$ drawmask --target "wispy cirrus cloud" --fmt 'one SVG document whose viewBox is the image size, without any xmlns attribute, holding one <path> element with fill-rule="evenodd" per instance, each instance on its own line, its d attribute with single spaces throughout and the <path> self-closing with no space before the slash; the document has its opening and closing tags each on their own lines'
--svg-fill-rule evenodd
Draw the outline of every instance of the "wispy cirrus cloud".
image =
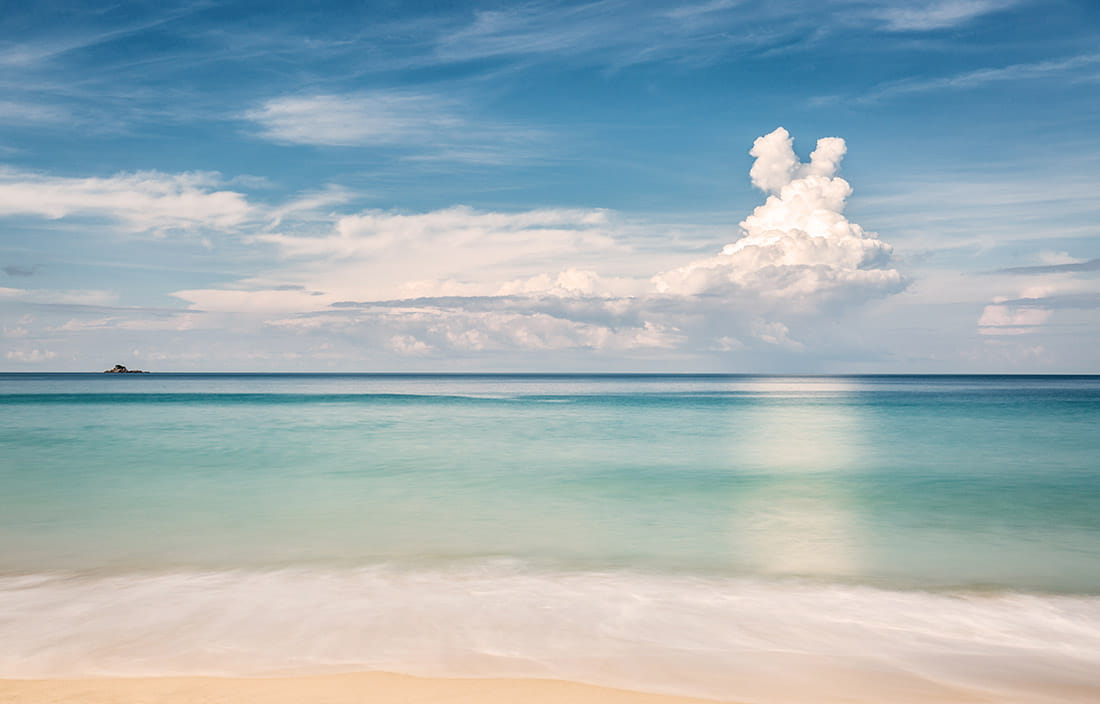
<svg viewBox="0 0 1100 704">
<path fill-rule="evenodd" d="M 1096 272 L 1100 272 L 1100 257 L 1086 261 L 1028 266 L 1011 267 L 998 270 L 993 273 L 1004 274 L 1033 275 Z"/>
<path fill-rule="evenodd" d="M 968 90 L 991 84 L 1040 79 L 1073 74 L 1081 69 L 1089 69 L 1100 65 L 1100 53 L 1089 53 L 1066 58 L 980 69 L 944 76 L 928 78 L 911 78 L 879 84 L 860 96 L 817 96 L 810 101 L 815 104 L 823 104 L 839 102 L 873 103 L 904 96 L 946 90 Z"/>
<path fill-rule="evenodd" d="M 230 121 L 244 112 L 266 138 L 280 143 L 343 146 L 397 146 L 409 149 L 412 160 L 499 164 L 530 156 L 545 135 L 538 128 L 508 123 L 457 101 L 411 91 L 346 92 L 361 87 L 363 75 L 386 75 L 386 85 L 400 84 L 405 71 L 467 63 L 471 73 L 484 77 L 495 71 L 521 73 L 534 62 L 574 63 L 613 69 L 659 63 L 706 67 L 730 58 L 816 45 L 827 38 L 854 32 L 929 31 L 957 26 L 1007 6 L 997 0 L 915 0 L 893 3 L 887 9 L 865 0 L 766 2 L 762 0 L 706 0 L 694 2 L 607 0 L 580 3 L 539 0 L 464 7 L 404 8 L 399 12 L 368 11 L 366 25 L 333 21 L 305 27 L 273 17 L 208 21 L 208 3 L 170 3 L 136 12 L 94 8 L 76 14 L 71 33 L 42 33 L 40 23 L 28 22 L 29 36 L 0 43 L 0 83 L 13 105 L 0 105 L 0 122 L 47 128 L 75 124 L 98 132 L 130 132 L 151 124 Z M 223 89 L 195 90 L 196 80 L 213 64 L 232 68 L 247 64 L 260 55 L 270 62 L 263 70 L 280 76 L 286 91 L 302 91 L 244 107 L 239 102 L 242 95 L 259 96 L 257 84 L 246 81 L 230 94 Z M 108 64 L 85 61 L 91 53 Z M 157 45 L 155 57 L 146 48 Z"/>
<path fill-rule="evenodd" d="M 1007 9 L 1019 4 L 1019 0 L 934 0 L 925 2 L 909 3 L 892 3 L 885 7 L 872 12 L 882 21 L 885 30 L 901 32 L 924 31 L 948 28 L 966 24 L 982 16 Z"/>
<path fill-rule="evenodd" d="M 266 216 L 269 228 L 277 228 L 286 220 L 315 218 L 319 212 L 333 207 L 347 203 L 359 197 L 358 193 L 335 184 L 329 184 L 324 188 L 303 194 L 288 202 L 270 209 Z"/>
<path fill-rule="evenodd" d="M 505 5 L 476 11 L 468 22 L 448 26 L 431 41 L 432 57 L 439 62 L 459 62 L 501 57 L 537 59 L 541 57 L 601 63 L 615 68 L 660 61 L 703 65 L 733 54 L 768 50 L 802 40 L 855 29 L 894 32 L 923 32 L 952 28 L 1018 4 L 1017 0 L 910 0 L 891 3 L 886 7 L 861 0 L 835 0 L 831 2 L 767 2 L 760 0 L 706 0 L 699 2 L 632 2 L 628 0 L 602 0 L 579 3 L 538 1 Z"/>
<path fill-rule="evenodd" d="M 328 146 L 363 146 L 401 144 L 430 137 L 441 132 L 452 132 L 463 127 L 466 122 L 456 114 L 454 103 L 435 96 L 404 91 L 375 91 L 356 94 L 334 95 L 284 96 L 268 100 L 258 107 L 245 113 L 244 117 L 260 126 L 260 137 L 283 143 Z"/>
<path fill-rule="evenodd" d="M 178 3 L 173 9 L 150 4 L 148 16 L 128 20 L 120 25 L 101 24 L 104 17 L 111 18 L 111 13 L 97 7 L 81 12 L 77 7 L 65 9 L 72 25 L 80 27 L 83 23 L 87 23 L 82 29 L 44 38 L 33 36 L 44 25 L 34 23 L 22 29 L 31 29 L 31 36 L 0 43 L 0 66 L 11 67 L 31 67 L 45 63 L 70 53 L 141 34 L 149 29 L 172 22 L 202 7 L 202 3 Z"/>
<path fill-rule="evenodd" d="M 477 11 L 469 23 L 436 36 L 431 56 L 440 61 L 457 62 L 497 57 L 531 57 L 546 56 L 579 58 L 600 55 L 611 64 L 622 66 L 659 60 L 674 56 L 679 60 L 699 60 L 723 53 L 733 46 L 766 42 L 769 37 L 729 32 L 733 27 L 741 25 L 744 17 L 731 12 L 739 2 L 708 2 L 677 4 L 658 2 L 641 5 L 621 0 L 603 0 L 589 3 L 530 2 Z"/>
<path fill-rule="evenodd" d="M 501 163 L 530 156 L 533 146 L 544 140 L 546 134 L 538 129 L 477 117 L 467 101 L 434 93 L 407 89 L 393 90 L 380 89 L 340 94 L 291 95 L 271 98 L 242 116 L 256 125 L 262 138 L 282 144 L 339 147 L 390 147 L 406 152 L 406 158 L 487 163 Z"/>
</svg>

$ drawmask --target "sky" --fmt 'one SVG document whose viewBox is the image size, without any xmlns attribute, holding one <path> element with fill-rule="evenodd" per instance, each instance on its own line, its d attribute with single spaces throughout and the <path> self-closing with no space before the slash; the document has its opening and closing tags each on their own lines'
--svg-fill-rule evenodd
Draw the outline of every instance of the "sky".
<svg viewBox="0 0 1100 704">
<path fill-rule="evenodd" d="M 942 373 L 1100 373 L 1100 3 L 1093 0 L 757 0 L 533 2 L 0 2 L 0 371 L 100 371 L 117 363 L 155 371 Z"/>
</svg>

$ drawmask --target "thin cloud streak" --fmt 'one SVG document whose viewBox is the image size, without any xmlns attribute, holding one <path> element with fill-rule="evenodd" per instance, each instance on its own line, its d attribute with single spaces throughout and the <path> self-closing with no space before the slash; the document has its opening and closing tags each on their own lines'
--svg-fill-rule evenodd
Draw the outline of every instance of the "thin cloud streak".
<svg viewBox="0 0 1100 704">
<path fill-rule="evenodd" d="M 406 159 L 467 162 L 495 164 L 518 160 L 532 155 L 534 146 L 545 141 L 547 134 L 540 130 L 476 117 L 473 110 L 465 101 L 429 92 L 406 90 L 375 90 L 354 93 L 283 96 L 270 99 L 241 116 L 259 127 L 259 137 L 281 144 L 327 147 L 391 147 L 410 151 Z"/>
<path fill-rule="evenodd" d="M 1083 262 L 1074 262 L 1062 264 L 1011 267 L 998 270 L 992 273 L 1003 274 L 1036 275 L 1047 274 L 1078 273 L 1100 271 L 1100 257 Z"/>
<path fill-rule="evenodd" d="M 812 98 L 810 103 L 818 105 L 840 102 L 853 102 L 863 104 L 877 103 L 901 96 L 946 90 L 966 90 L 996 83 L 1040 79 L 1063 74 L 1100 64 L 1100 53 L 1090 53 L 1057 60 L 1015 64 L 1002 67 L 979 69 L 944 77 L 926 79 L 916 78 L 880 84 L 861 96 L 848 97 L 835 95 Z"/>
<path fill-rule="evenodd" d="M 1091 309 L 1100 308 L 1100 293 L 1080 293 L 1076 294 L 1061 294 L 1031 298 L 1019 298 L 1000 301 L 997 305 L 1010 306 L 1021 308 L 1058 309 Z"/>
<path fill-rule="evenodd" d="M 888 7 L 877 14 L 884 22 L 884 28 L 890 31 L 903 32 L 926 31 L 949 28 L 966 24 L 982 16 L 1004 10 L 1019 4 L 1018 0 L 940 0 L 913 7 Z"/>
<path fill-rule="evenodd" d="M 90 31 L 47 42 L 30 40 L 16 43 L 12 43 L 0 50 L 0 66 L 9 67 L 25 67 L 38 65 L 79 50 L 97 46 L 126 37 L 132 36 L 179 19 L 209 4 L 205 2 L 191 2 L 179 9 L 145 21 L 129 23 L 125 26 L 113 29 L 98 31 Z"/>
</svg>

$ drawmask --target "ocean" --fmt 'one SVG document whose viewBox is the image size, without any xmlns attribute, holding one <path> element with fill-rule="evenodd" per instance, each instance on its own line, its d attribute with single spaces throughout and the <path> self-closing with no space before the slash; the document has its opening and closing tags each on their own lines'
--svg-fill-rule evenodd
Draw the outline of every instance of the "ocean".
<svg viewBox="0 0 1100 704">
<path fill-rule="evenodd" d="M 862 701 L 927 701 L 931 695 L 1002 703 L 1100 700 L 1100 376 L 744 376 L 740 375 L 0 374 L 0 678 L 183 674 L 250 675 L 376 670 L 431 675 L 534 676 L 750 702 Z"/>
</svg>

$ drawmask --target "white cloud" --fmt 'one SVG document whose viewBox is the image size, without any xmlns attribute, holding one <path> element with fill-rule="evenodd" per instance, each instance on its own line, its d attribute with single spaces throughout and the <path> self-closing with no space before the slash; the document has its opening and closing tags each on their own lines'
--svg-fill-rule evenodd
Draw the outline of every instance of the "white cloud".
<svg viewBox="0 0 1100 704">
<path fill-rule="evenodd" d="M 444 341 L 446 346 L 456 350 L 481 351 L 514 349 L 545 350 L 585 347 L 599 350 L 613 347 L 622 349 L 640 346 L 661 346 L 660 336 L 648 335 L 645 329 L 616 331 L 606 327 L 578 322 L 543 314 L 479 313 L 456 313 L 448 311 L 428 326 L 427 334 Z"/>
<path fill-rule="evenodd" d="M 431 346 L 411 335 L 405 334 L 392 336 L 389 340 L 389 347 L 396 352 L 402 355 L 415 356 L 421 356 L 429 354 L 434 350 Z"/>
<path fill-rule="evenodd" d="M 597 227 L 607 222 L 609 212 L 602 210 L 541 209 L 515 213 L 481 212 L 462 205 L 421 214 L 405 214 L 382 211 L 372 211 L 340 218 L 333 234 L 321 237 L 299 236 L 273 234 L 256 236 L 256 240 L 275 244 L 289 257 L 315 256 L 332 257 L 373 257 L 379 252 L 410 247 L 429 248 L 461 248 L 472 244 L 490 250 L 495 245 L 504 245 L 518 238 L 543 240 L 542 250 L 557 251 L 556 246 L 565 246 L 565 254 L 595 240 L 607 245 L 607 238 L 600 235 Z"/>
<path fill-rule="evenodd" d="M 53 219 L 80 216 L 106 218 L 135 233 L 206 229 L 233 229 L 252 217 L 252 208 L 242 193 L 219 189 L 221 181 L 219 174 L 198 172 L 170 174 L 153 171 L 117 174 L 110 177 L 61 177 L 0 167 L 0 216 L 27 215 Z"/>
<path fill-rule="evenodd" d="M 186 313 L 179 315 L 162 315 L 150 318 L 115 316 L 84 320 L 74 318 L 51 330 L 54 332 L 74 332 L 97 331 L 108 329 L 150 331 L 182 331 L 196 329 L 201 319 L 199 315 L 194 313 Z"/>
<path fill-rule="evenodd" d="M 779 128 L 755 141 L 751 154 L 757 158 L 750 173 L 754 185 L 772 195 L 740 224 L 742 238 L 724 247 L 720 254 L 656 275 L 653 280 L 658 292 L 676 295 L 696 295 L 706 293 L 755 296 L 767 299 L 783 299 L 815 305 L 828 299 L 846 297 L 865 299 L 897 292 L 905 286 L 902 276 L 889 266 L 891 247 L 842 215 L 851 190 L 849 183 L 835 175 L 845 151 L 844 141 L 835 137 L 820 140 L 808 163 L 801 163 L 793 151 L 793 140 L 785 129 Z"/>
<path fill-rule="evenodd" d="M 884 28 L 891 31 L 926 31 L 951 27 L 964 24 L 978 17 L 1005 9 L 1019 3 L 1014 0 L 935 0 L 906 5 L 895 2 L 875 13 L 883 22 Z"/>
<path fill-rule="evenodd" d="M 249 313 L 271 313 L 302 312 L 320 310 L 339 299 L 331 295 L 314 296 L 310 291 L 299 289 L 290 290 L 268 289 L 236 290 L 230 289 L 195 289 L 175 291 L 171 295 L 189 303 L 193 309 L 212 312 Z"/>
<path fill-rule="evenodd" d="M 266 277 L 326 291 L 322 296 L 286 291 L 263 295 L 274 303 L 281 300 L 293 305 L 285 310 L 315 310 L 339 300 L 376 300 L 451 295 L 490 295 L 539 289 L 540 276 L 546 276 L 544 288 L 572 289 L 597 286 L 595 275 L 576 266 L 553 277 L 544 274 L 548 263 L 565 260 L 585 264 L 605 263 L 626 256 L 628 249 L 616 241 L 610 212 L 598 209 L 543 209 L 511 213 L 486 212 L 460 206 L 425 213 L 407 214 L 376 210 L 338 218 L 331 231 L 323 235 L 273 233 L 257 235 L 251 241 L 273 245 L 288 264 Z M 198 292 L 186 291 L 175 294 L 207 310 L 216 305 L 208 294 L 200 300 Z M 246 299 L 248 292 L 227 292 L 224 299 Z"/>
<path fill-rule="evenodd" d="M 399 143 L 462 127 L 465 123 L 455 112 L 455 105 L 434 96 L 412 93 L 377 91 L 352 95 L 326 95 L 288 96 L 270 99 L 257 108 L 245 114 L 246 118 L 260 124 L 264 138 L 286 143 L 336 146 L 358 146 Z"/>
<path fill-rule="evenodd" d="M 355 198 L 356 194 L 345 188 L 331 184 L 324 189 L 314 192 L 305 194 L 280 206 L 271 209 L 267 215 L 267 227 L 272 228 L 280 227 L 284 220 L 301 218 L 316 215 L 319 211 L 347 203 Z"/>
<path fill-rule="evenodd" d="M 397 147 L 407 152 L 406 158 L 423 161 L 447 161 L 498 164 L 530 156 L 531 145 L 541 141 L 544 135 L 540 130 L 493 121 L 480 116 L 462 100 L 427 92 L 414 92 L 407 90 L 375 90 L 355 93 L 283 96 L 270 99 L 242 116 L 260 127 L 259 136 L 278 143 L 321 146 L 366 147 Z"/>
<path fill-rule="evenodd" d="M 600 352 L 673 349 L 683 343 L 683 335 L 673 327 L 648 320 L 636 325 L 614 326 L 576 320 L 540 312 L 514 312 L 499 310 L 477 311 L 453 307 L 407 305 L 402 307 L 358 309 L 320 317 L 311 316 L 273 321 L 270 325 L 311 334 L 326 331 L 338 331 L 343 335 L 383 336 L 387 347 L 403 355 L 421 356 L 442 351 L 468 354 L 485 352 L 584 349 Z"/>
<path fill-rule="evenodd" d="M 492 294 L 499 296 L 547 296 L 571 298 L 615 298 L 648 295 L 651 291 L 650 283 L 641 278 L 600 276 L 597 272 L 588 269 L 568 268 L 554 274 L 546 273 L 505 282 Z"/>
<path fill-rule="evenodd" d="M 571 268 L 560 272 L 555 276 L 548 274 L 541 274 L 525 279 L 519 279 L 505 283 L 496 291 L 497 295 L 527 295 L 537 293 L 559 296 L 590 296 L 596 294 L 601 282 L 598 274 L 594 271 Z"/>
</svg>

